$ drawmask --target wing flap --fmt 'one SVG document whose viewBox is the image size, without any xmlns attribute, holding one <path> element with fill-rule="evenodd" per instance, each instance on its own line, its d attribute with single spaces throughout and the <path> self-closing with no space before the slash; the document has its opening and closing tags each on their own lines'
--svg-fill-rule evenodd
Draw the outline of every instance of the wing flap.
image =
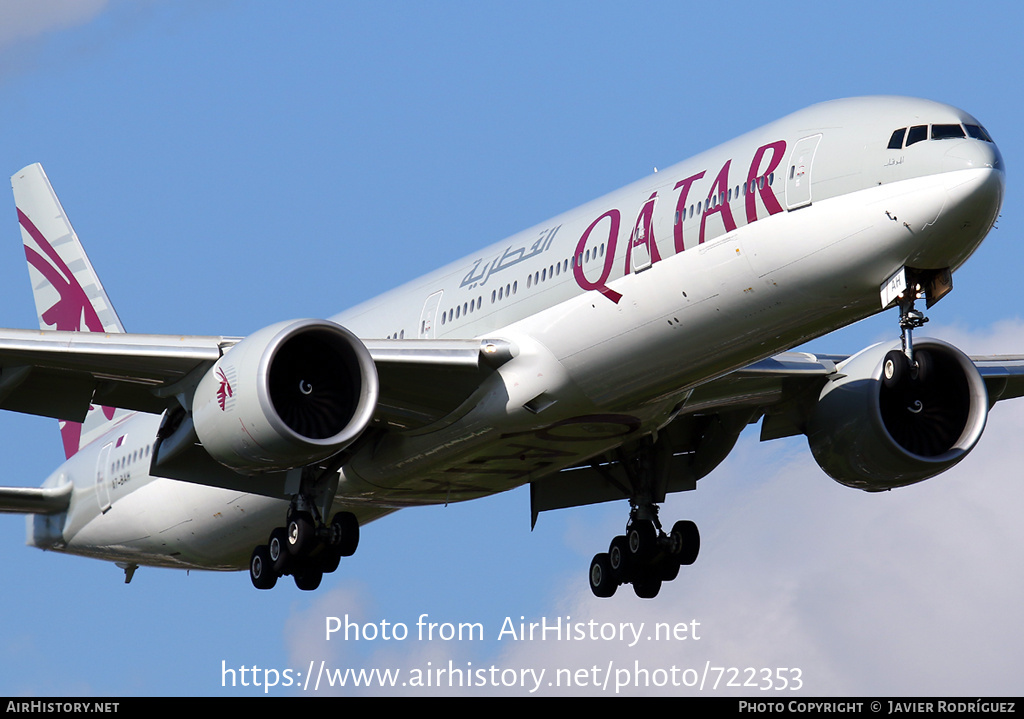
<svg viewBox="0 0 1024 719">
<path fill-rule="evenodd" d="M 489 340 L 382 340 L 365 342 L 377 368 L 380 385 L 380 398 L 376 414 L 376 420 L 400 430 L 414 429 L 434 424 L 444 418 L 449 417 L 471 397 L 489 373 L 512 357 L 515 350 L 505 342 Z"/>
</svg>

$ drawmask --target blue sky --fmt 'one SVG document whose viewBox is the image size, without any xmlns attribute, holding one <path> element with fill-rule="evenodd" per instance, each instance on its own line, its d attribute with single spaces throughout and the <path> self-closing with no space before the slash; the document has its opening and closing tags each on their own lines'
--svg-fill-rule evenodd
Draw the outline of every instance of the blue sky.
<svg viewBox="0 0 1024 719">
<path fill-rule="evenodd" d="M 726 11 L 680 3 L 536 2 L 236 2 L 225 0 L 11 0 L 0 6 L 0 167 L 9 175 L 31 162 L 42 162 L 129 332 L 244 335 L 283 318 L 329 315 L 499 239 L 801 107 L 826 99 L 863 94 L 913 94 L 963 107 L 983 121 L 1008 165 L 1008 192 L 999 226 L 955 279 L 955 292 L 931 311 L 928 332 L 976 352 L 1024 352 L 1018 168 L 1024 155 L 1020 126 L 1021 8 L 1007 1 L 968 11 L 961 3 L 861 3 L 838 10 L 818 3 L 740 4 Z M 284 582 L 272 592 L 256 592 L 245 575 L 140 569 L 128 587 L 113 565 L 26 548 L 22 518 L 0 516 L 0 541 L 6 560 L 0 603 L 0 695 L 214 695 L 260 693 L 221 687 L 221 663 L 283 669 L 325 660 L 330 666 L 387 669 L 447 665 L 585 669 L 611 661 L 666 666 L 800 667 L 807 694 L 1019 694 L 1024 630 L 1017 616 L 1024 583 L 1019 473 L 1024 403 L 996 407 L 978 449 L 956 469 L 921 486 L 870 496 L 832 483 L 814 464 L 801 440 L 760 444 L 747 432 L 731 457 L 694 492 L 669 499 L 662 516 L 697 520 L 705 540 L 700 559 L 654 600 L 641 603 L 628 590 L 598 603 L 585 583 L 588 563 L 626 521 L 624 504 L 548 513 L 531 534 L 526 489 L 463 505 L 406 510 L 365 528 L 358 553 L 312 594 Z M 561 616 L 580 621 L 701 622 L 701 640 L 630 648 L 611 642 L 497 642 L 502 620 Z M 62 458 L 55 421 L 2 414 L 3 485 L 38 485 Z M 481 622 L 486 642 L 326 642 L 324 617 L 347 614 L 364 622 Z M 0 326 L 33 327 L 35 317 L 11 199 L 6 243 L 0 243 Z M 815 342 L 812 350 L 850 352 L 896 333 L 891 312 Z"/>
</svg>

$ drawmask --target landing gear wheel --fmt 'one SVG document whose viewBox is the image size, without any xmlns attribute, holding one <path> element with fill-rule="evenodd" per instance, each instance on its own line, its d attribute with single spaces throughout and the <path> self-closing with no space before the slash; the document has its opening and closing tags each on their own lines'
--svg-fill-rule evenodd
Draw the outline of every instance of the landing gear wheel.
<svg viewBox="0 0 1024 719">
<path fill-rule="evenodd" d="M 610 567 L 615 581 L 621 584 L 627 581 L 630 563 L 629 562 L 630 558 L 627 538 L 623 535 L 618 535 L 610 543 L 608 554 Z"/>
<path fill-rule="evenodd" d="M 305 512 L 296 512 L 289 520 L 287 527 L 287 544 L 289 552 L 293 557 L 301 557 L 308 553 L 316 541 L 314 524 L 311 516 Z"/>
<path fill-rule="evenodd" d="M 676 558 L 668 554 L 664 554 L 660 557 L 656 566 L 657 576 L 662 582 L 670 582 L 677 578 L 680 569 L 680 565 Z"/>
<path fill-rule="evenodd" d="M 336 548 L 330 547 L 326 547 L 324 553 L 320 556 L 321 569 L 324 574 L 332 573 L 337 570 L 342 556 L 337 552 Z"/>
<path fill-rule="evenodd" d="M 612 570 L 609 561 L 609 556 L 606 552 L 595 555 L 592 561 L 589 574 L 591 588 L 596 597 L 603 598 L 607 598 L 613 596 L 617 587 L 617 583 L 614 579 Z"/>
<path fill-rule="evenodd" d="M 644 577 L 634 579 L 633 585 L 634 592 L 637 597 L 645 599 L 652 599 L 656 597 L 660 591 L 662 582 L 661 578 Z"/>
<path fill-rule="evenodd" d="M 324 572 L 318 569 L 308 569 L 294 574 L 294 580 L 297 588 L 304 591 L 312 591 L 316 589 L 320 586 Z"/>
<path fill-rule="evenodd" d="M 642 560 L 651 556 L 657 545 L 657 532 L 651 520 L 636 520 L 627 530 L 628 547 L 630 559 Z"/>
<path fill-rule="evenodd" d="M 358 547 L 359 539 L 359 525 L 355 515 L 350 512 L 341 512 L 336 514 L 331 524 L 331 548 L 336 547 L 340 557 L 352 556 Z"/>
<path fill-rule="evenodd" d="M 885 355 L 882 365 L 883 370 L 882 375 L 883 384 L 888 388 L 893 388 L 899 386 L 903 378 L 909 371 L 909 361 L 906 355 L 900 350 L 891 350 Z"/>
<path fill-rule="evenodd" d="M 912 373 L 913 378 L 918 385 L 923 385 L 928 381 L 933 365 L 932 357 L 931 353 L 925 350 L 917 350 L 913 353 L 916 366 Z"/>
<path fill-rule="evenodd" d="M 272 531 L 269 539 L 268 548 L 271 565 L 275 573 L 280 576 L 287 573 L 290 555 L 287 546 L 287 530 L 281 526 Z"/>
<path fill-rule="evenodd" d="M 687 520 L 681 520 L 674 524 L 670 535 L 671 543 L 671 556 L 677 560 L 680 565 L 690 565 L 694 563 L 699 553 L 700 545 L 700 538 L 698 528 L 694 522 Z"/>
<path fill-rule="evenodd" d="M 275 586 L 277 579 L 277 574 L 274 572 L 269 549 L 267 545 L 260 545 L 255 548 L 250 559 L 250 577 L 253 584 L 257 589 L 271 589 Z"/>
</svg>

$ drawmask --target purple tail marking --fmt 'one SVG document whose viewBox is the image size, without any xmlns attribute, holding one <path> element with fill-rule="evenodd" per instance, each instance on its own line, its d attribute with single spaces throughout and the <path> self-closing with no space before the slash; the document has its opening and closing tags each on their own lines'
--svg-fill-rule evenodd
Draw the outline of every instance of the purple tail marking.
<svg viewBox="0 0 1024 719">
<path fill-rule="evenodd" d="M 42 321 L 60 331 L 83 331 L 82 324 L 91 332 L 105 332 L 102 324 L 86 293 L 65 263 L 39 230 L 19 208 L 18 213 L 19 222 L 45 253 L 50 262 L 26 244 L 25 249 L 27 261 L 40 272 L 59 294 L 59 300 L 41 315 Z M 82 429 L 81 423 L 66 421 L 61 423 L 61 433 L 66 459 L 79 451 Z M 112 419 L 115 409 L 102 406 L 106 419 Z"/>
</svg>

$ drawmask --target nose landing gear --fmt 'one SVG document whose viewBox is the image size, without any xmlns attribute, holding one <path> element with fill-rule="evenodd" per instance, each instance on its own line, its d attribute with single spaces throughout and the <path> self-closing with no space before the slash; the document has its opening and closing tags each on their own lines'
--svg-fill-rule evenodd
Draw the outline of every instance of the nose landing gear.
<svg viewBox="0 0 1024 719">
<path fill-rule="evenodd" d="M 896 388 L 908 375 L 912 380 L 924 381 L 931 367 L 931 357 L 926 351 L 915 352 L 913 344 L 913 330 L 921 327 L 930 320 L 914 307 L 917 299 L 925 299 L 928 309 L 952 290 L 952 280 L 950 270 L 921 270 L 903 267 L 881 286 L 880 294 L 883 308 L 898 304 L 900 312 L 899 323 L 901 331 L 901 350 L 892 350 L 884 358 L 882 380 L 887 387 Z"/>
</svg>

